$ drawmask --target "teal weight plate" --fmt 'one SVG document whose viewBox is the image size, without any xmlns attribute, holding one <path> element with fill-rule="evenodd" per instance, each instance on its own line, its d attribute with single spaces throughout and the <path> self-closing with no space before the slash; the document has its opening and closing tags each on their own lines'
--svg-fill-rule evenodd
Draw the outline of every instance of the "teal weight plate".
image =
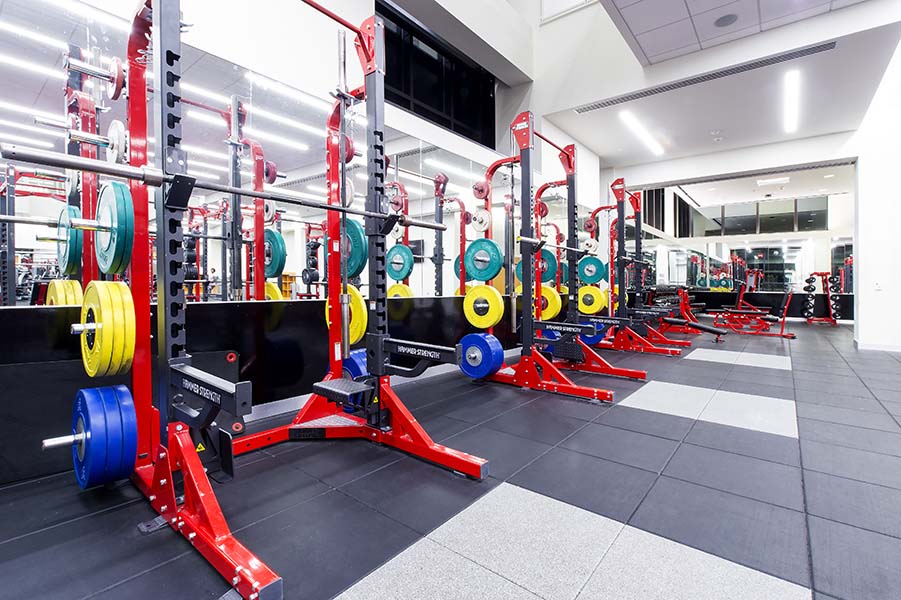
<svg viewBox="0 0 901 600">
<path fill-rule="evenodd" d="M 412 272 L 414 264 L 414 257 L 412 251 L 409 247 L 402 244 L 396 244 L 388 250 L 386 257 L 386 267 L 387 275 L 396 281 L 401 281 L 409 277 Z"/>
<path fill-rule="evenodd" d="M 58 218 L 57 233 L 57 256 L 59 269 L 65 275 L 76 275 L 81 264 L 83 232 L 69 226 L 71 218 L 81 218 L 81 213 L 79 207 L 68 205 L 61 210 Z"/>
<path fill-rule="evenodd" d="M 578 275 L 582 283 L 587 284 L 596 284 L 608 278 L 607 266 L 597 256 L 585 256 L 578 262 Z"/>
<path fill-rule="evenodd" d="M 286 262 L 286 247 L 284 239 L 278 231 L 271 229 L 266 229 L 264 233 L 264 276 L 267 278 L 279 277 L 282 273 Z"/>
<path fill-rule="evenodd" d="M 454 261 L 454 272 L 457 279 L 459 281 L 460 273 L 460 258 L 461 257 L 457 256 Z M 471 281 L 473 278 L 471 274 L 467 268 L 466 281 Z"/>
<path fill-rule="evenodd" d="M 133 204 L 128 186 L 119 182 L 108 182 L 100 189 L 96 215 L 96 219 L 102 226 L 111 228 L 107 230 L 96 230 L 95 235 L 95 254 L 101 271 L 108 274 L 121 274 L 125 272 L 130 262 L 133 239 Z"/>
<path fill-rule="evenodd" d="M 487 281 L 497 276 L 503 265 L 503 255 L 498 244 L 493 240 L 485 238 L 479 238 L 469 243 L 464 256 L 464 262 L 468 276 L 471 275 L 473 279 L 480 281 Z"/>
<path fill-rule="evenodd" d="M 542 274 L 542 283 L 548 283 L 556 280 L 556 274 L 558 266 L 555 254 L 544 247 L 541 252 L 541 257 L 544 263 L 544 270 Z M 515 271 L 517 279 L 521 282 L 522 280 L 522 260 L 516 266 Z"/>
<path fill-rule="evenodd" d="M 352 278 L 361 274 L 366 265 L 368 257 L 367 239 L 363 227 L 359 222 L 348 219 L 346 222 L 346 235 L 347 271 L 348 277 Z"/>
</svg>

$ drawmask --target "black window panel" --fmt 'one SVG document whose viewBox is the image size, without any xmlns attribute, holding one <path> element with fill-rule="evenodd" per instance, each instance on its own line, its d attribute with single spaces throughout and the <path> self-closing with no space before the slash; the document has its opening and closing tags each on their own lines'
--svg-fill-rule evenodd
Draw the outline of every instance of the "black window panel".
<svg viewBox="0 0 901 600">
<path fill-rule="evenodd" d="M 495 149 L 495 78 L 486 70 L 471 61 L 464 55 L 435 37 L 385 2 L 376 2 L 376 11 L 386 22 L 386 100 L 452 131 L 490 148 Z"/>
<path fill-rule="evenodd" d="M 646 190 L 643 195 L 642 212 L 643 210 L 643 222 L 662 231 L 664 220 L 664 189 L 660 189 Z"/>
</svg>

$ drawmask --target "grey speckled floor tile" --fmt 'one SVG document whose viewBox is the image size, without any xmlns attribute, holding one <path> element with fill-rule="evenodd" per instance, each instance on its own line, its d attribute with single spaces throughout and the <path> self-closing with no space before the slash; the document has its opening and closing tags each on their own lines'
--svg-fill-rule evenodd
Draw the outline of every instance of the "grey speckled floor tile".
<svg viewBox="0 0 901 600">
<path fill-rule="evenodd" d="M 811 592 L 806 588 L 673 541 L 627 526 L 616 540 L 579 596 L 578 600 L 717 600 L 725 598 L 732 600 L 778 599 L 783 600 L 808 600 Z"/>
</svg>

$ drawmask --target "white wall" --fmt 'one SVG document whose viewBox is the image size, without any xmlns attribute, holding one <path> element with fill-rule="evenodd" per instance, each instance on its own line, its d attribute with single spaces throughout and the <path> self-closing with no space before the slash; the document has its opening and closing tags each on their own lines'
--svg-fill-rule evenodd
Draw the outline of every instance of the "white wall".
<svg viewBox="0 0 901 600">
<path fill-rule="evenodd" d="M 901 351 L 901 321 L 885 317 L 886 312 L 901 296 L 901 252 L 898 247 L 898 225 L 901 221 L 901 200 L 898 189 L 898 158 L 897 141 L 901 135 L 901 45 L 899 45 L 859 130 L 854 139 L 854 145 L 858 150 L 857 198 L 855 220 L 855 266 L 854 289 L 856 302 L 855 311 L 855 339 L 860 347 Z"/>
</svg>

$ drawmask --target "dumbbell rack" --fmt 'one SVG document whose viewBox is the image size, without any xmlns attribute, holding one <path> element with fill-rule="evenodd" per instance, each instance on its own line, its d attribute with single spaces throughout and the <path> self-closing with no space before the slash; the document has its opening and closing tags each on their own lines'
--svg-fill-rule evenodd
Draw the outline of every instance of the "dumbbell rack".
<svg viewBox="0 0 901 600">
<path fill-rule="evenodd" d="M 827 323 L 837 327 L 838 324 L 835 303 L 832 299 L 833 294 L 831 287 L 838 284 L 833 284 L 829 280 L 833 275 L 829 272 L 814 272 L 809 275 L 808 280 L 812 278 L 819 278 L 826 300 L 828 312 L 827 316 L 817 317 L 812 315 L 813 309 L 809 302 L 814 299 L 813 292 L 808 292 L 807 301 L 811 315 L 806 318 L 807 324 L 820 323 Z M 804 281 L 810 285 L 814 285 L 810 281 Z"/>
</svg>

